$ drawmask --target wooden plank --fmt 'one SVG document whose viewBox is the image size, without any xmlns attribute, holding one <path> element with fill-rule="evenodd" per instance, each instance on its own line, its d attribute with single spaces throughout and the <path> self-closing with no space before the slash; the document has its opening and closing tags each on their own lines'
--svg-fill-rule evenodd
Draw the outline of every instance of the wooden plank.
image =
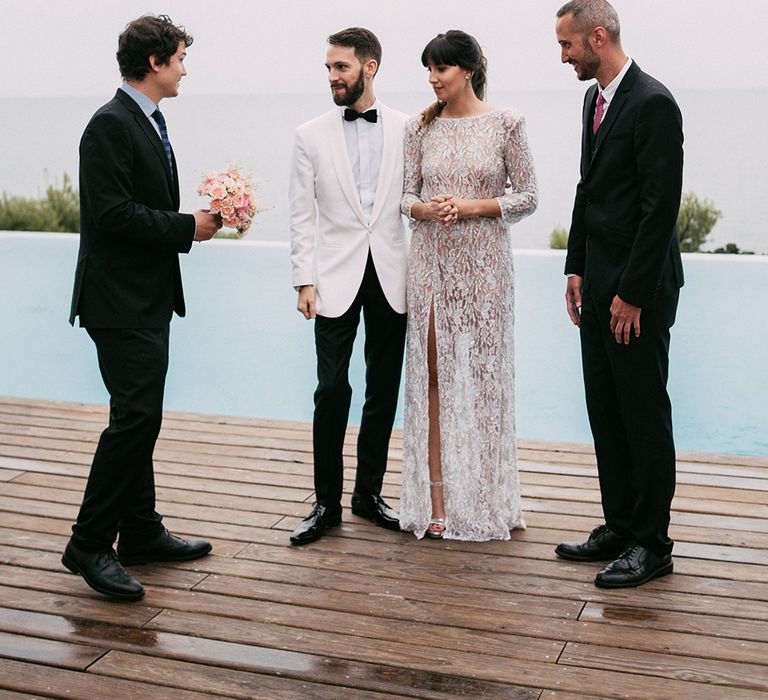
<svg viewBox="0 0 768 700">
<path fill-rule="evenodd" d="M 302 489 L 288 485 L 284 486 L 276 486 L 264 484 L 249 484 L 237 481 L 224 481 L 220 479 L 202 478 L 198 475 L 176 476 L 157 469 L 155 476 L 155 481 L 159 500 L 183 502 L 187 501 L 197 504 L 204 503 L 200 499 L 207 497 L 216 498 L 208 503 L 222 507 L 230 506 L 237 509 L 260 510 L 261 503 L 266 508 L 278 508 L 282 512 L 300 515 L 307 507 L 300 502 L 313 495 L 313 487 Z M 80 477 L 35 473 L 26 473 L 14 481 L 14 485 L 22 484 L 39 489 L 38 494 L 46 493 L 43 489 L 59 489 L 73 491 L 81 495 L 85 487 L 86 477 Z M 229 495 L 232 499 L 224 499 Z"/>
<path fill-rule="evenodd" d="M 64 503 L 16 498 L 0 495 L 0 511 L 50 516 L 75 521 L 79 509 L 79 500 L 72 503 Z M 195 520 L 204 521 L 208 523 L 229 523 L 232 519 L 232 513 L 229 509 L 165 502 L 162 509 L 165 516 L 172 517 L 176 515 Z M 238 522 L 242 523 L 242 527 L 272 527 L 283 517 L 277 514 L 242 511 L 238 511 Z"/>
<path fill-rule="evenodd" d="M 0 632 L 0 658 L 39 663 L 73 669 L 85 669 L 107 651 L 107 649 L 85 644 L 67 643 Z"/>
<path fill-rule="evenodd" d="M 207 595 L 187 601 L 163 591 L 153 595 L 154 604 L 180 608 L 173 613 L 205 614 L 206 623 L 211 618 L 219 622 L 210 626 L 213 637 L 229 642 L 227 622 L 233 605 L 238 604 L 238 619 L 248 619 L 252 625 L 260 626 L 260 644 L 282 648 L 286 641 L 309 631 L 325 636 L 328 647 L 322 653 L 330 651 L 332 644 L 349 645 L 351 636 L 357 638 L 351 645 L 377 643 L 381 640 L 428 647 L 433 646 L 436 635 L 441 638 L 441 651 L 471 651 L 497 657 L 501 653 L 512 658 L 553 663 L 562 651 L 565 641 L 553 641 L 544 635 L 534 638 L 526 634 L 523 624 L 515 624 L 516 634 L 506 631 L 475 630 L 457 625 L 443 626 L 429 622 L 400 621 L 371 615 L 330 611 L 277 603 L 265 604 Z M 95 605 L 82 605 L 73 597 L 59 594 L 53 599 L 39 592 L 5 588 L 1 589 L 9 594 L 9 607 L 0 609 L 0 629 L 14 633 L 48 637 L 68 641 L 91 641 L 95 638 L 114 647 L 124 641 L 133 644 L 156 644 L 154 635 L 145 638 L 141 630 L 125 631 L 127 620 L 116 619 L 109 610 L 98 611 L 93 619 L 85 614 Z M 54 603 L 67 603 L 66 620 L 60 614 Z"/>
<path fill-rule="evenodd" d="M 298 564 L 317 570 L 363 574 L 385 580 L 392 578 L 425 583 L 431 587 L 446 584 L 452 587 L 481 588 L 580 598 L 586 594 L 601 594 L 592 587 L 592 579 L 599 565 L 568 562 L 551 556 L 546 561 L 529 556 L 530 546 L 517 546 L 506 556 L 476 553 L 469 561 L 463 551 L 438 550 L 415 543 L 402 545 L 381 543 L 370 553 L 370 543 L 339 537 L 325 538 L 308 552 L 289 548 L 268 548 L 254 545 L 246 547 L 238 558 L 289 565 Z M 667 578 L 664 583 L 665 590 L 768 601 L 768 585 L 741 580 L 731 580 L 705 576 L 708 572 L 700 569 L 695 579 L 681 575 Z M 217 573 L 235 573 L 242 576 L 250 575 L 247 568 L 237 568 L 235 563 L 212 559 L 200 563 L 201 569 Z M 262 566 L 252 569 L 257 576 L 268 576 L 269 568 Z"/>
<path fill-rule="evenodd" d="M 7 585 L 0 585 L 0 599 L 4 605 L 0 609 L 0 630 L 11 633 L 19 632 L 20 628 L 14 624 L 15 611 L 26 610 L 40 614 L 47 613 L 72 619 L 81 618 L 95 622 L 117 624 L 140 628 L 160 612 L 162 608 L 145 605 L 143 601 L 125 605 L 111 603 L 102 597 L 98 598 L 89 598 L 44 590 L 35 590 Z"/>
<path fill-rule="evenodd" d="M 732 618 L 723 614 L 724 611 L 714 608 L 708 613 L 690 613 L 639 607 L 631 604 L 617 605 L 609 603 L 587 603 L 579 616 L 579 621 L 608 624 L 612 626 L 631 627 L 653 630 L 672 630 L 692 634 L 702 635 L 709 638 L 729 637 L 744 640 L 752 640 L 764 643 L 768 643 L 768 626 L 759 621 Z"/>
<path fill-rule="evenodd" d="M 208 574 L 204 572 L 199 572 L 190 567 L 184 569 L 176 567 L 172 564 L 161 567 L 154 565 L 136 566 L 130 568 L 144 583 L 182 589 L 192 589 L 206 578 Z M 62 571 L 61 553 L 27 549 L 19 547 L 0 545 L 0 565 L 8 565 L 28 569 L 32 569 L 44 571 Z"/>
<path fill-rule="evenodd" d="M 128 678 L 140 677 L 160 685 L 173 681 L 176 687 L 200 689 L 221 696 L 269 700 L 294 700 L 301 697 L 323 700 L 358 700 L 363 692 L 366 699 L 379 700 L 402 698 L 421 698 L 433 700 L 452 700 L 457 697 L 514 698 L 521 700 L 535 700 L 541 691 L 438 674 L 414 672 L 410 670 L 364 664 L 335 664 L 331 674 L 309 672 L 291 669 L 288 673 L 293 677 L 275 676 L 161 658 L 149 659 L 145 656 L 116 651 L 105 656 L 94 665 L 91 670 L 106 675 Z M 322 682 L 311 682 L 319 677 Z"/>
<path fill-rule="evenodd" d="M 503 632 L 504 619 L 497 611 L 464 605 L 449 606 L 425 601 L 402 599 L 385 595 L 371 595 L 324 591 L 314 595 L 302 587 L 252 581 L 250 597 L 237 597 L 233 604 L 233 592 L 221 593 L 195 589 L 193 593 L 180 589 L 161 586 L 162 580 L 148 588 L 142 603 L 150 606 L 178 610 L 192 610 L 225 617 L 231 616 L 234 608 L 239 616 L 255 620 L 266 619 L 272 605 L 290 605 L 341 614 L 349 612 L 365 616 L 373 615 L 384 620 L 398 620 Z M 72 596 L 80 596 L 109 603 L 104 597 L 90 590 L 80 578 L 67 573 L 49 572 L 42 578 L 38 572 L 21 570 L 16 567 L 0 566 L 0 578 L 7 587 L 22 588 Z M 509 608 L 508 616 L 527 609 L 531 615 L 545 607 L 545 602 L 535 601 L 536 605 L 513 604 Z M 577 611 L 582 607 L 579 602 L 556 601 L 558 610 Z M 532 645 L 530 653 L 546 656 L 552 649 L 548 646 Z M 560 616 L 575 618 L 576 612 Z M 548 611 L 551 617 L 556 617 L 555 611 Z"/>
<path fill-rule="evenodd" d="M 636 697 L 665 700 L 671 697 L 694 697 L 700 699 L 722 700 L 722 688 L 713 688 L 704 684 L 617 672 L 530 661 L 523 664 L 501 662 L 501 658 L 455 652 L 435 657 L 435 648 L 413 647 L 411 652 L 403 645 L 392 646 L 387 640 L 379 640 L 366 645 L 344 646 L 335 652 L 338 658 L 384 664 L 393 663 L 416 670 L 433 671 L 438 669 L 445 673 L 545 689 L 556 689 L 589 694 L 599 687 L 605 697 L 617 698 Z M 174 613 L 160 615 L 149 623 L 150 627 L 174 628 L 180 633 L 209 634 L 217 629 L 215 621 L 198 616 L 191 616 Z M 228 637 L 241 639 L 243 645 L 260 638 L 260 632 L 251 621 L 232 620 L 225 629 Z M 316 644 L 327 649 L 327 639 L 321 634 L 302 633 L 294 642 L 306 650 Z M 744 689 L 739 697 L 750 698 L 763 698 L 763 693 Z"/>
<path fill-rule="evenodd" d="M 718 686 L 724 686 L 723 692 L 726 696 L 731 688 L 746 689 L 768 693 L 768 669 L 765 665 L 751 664 L 743 664 L 662 653 L 632 651 L 611 646 L 599 646 L 574 643 L 568 643 L 558 662 L 558 664 L 623 671 L 672 679 L 677 679 Z"/>
<path fill-rule="evenodd" d="M 208 489 L 192 490 L 182 487 L 188 485 L 191 479 L 174 480 L 180 486 L 171 488 L 164 485 L 167 480 L 159 474 L 156 478 L 156 497 L 159 504 L 169 503 L 221 508 L 231 511 L 243 511 L 246 515 L 253 512 L 305 517 L 308 505 L 298 501 L 313 495 L 311 491 L 300 493 L 293 491 L 291 500 L 277 500 L 242 494 L 248 488 L 241 488 L 240 496 L 216 492 L 211 484 Z M 2 487 L 3 495 L 16 498 L 66 503 L 79 505 L 85 486 L 86 480 L 67 477 L 30 474 Z M 233 513 L 232 518 L 243 517 L 242 513 L 238 514 Z M 61 488 L 64 486 L 76 488 Z"/>
<path fill-rule="evenodd" d="M 703 509 L 705 503 L 714 512 L 721 514 L 733 514 L 734 506 L 743 505 L 747 506 L 746 512 L 736 509 L 736 514 L 751 517 L 760 517 L 759 513 L 768 505 L 768 488 L 761 490 L 743 490 L 730 485 L 727 489 L 705 486 L 676 487 L 673 509 L 684 512 L 711 512 Z M 524 498 L 547 499 L 558 502 L 567 501 L 601 504 L 601 495 L 596 483 L 592 488 L 572 487 L 565 484 L 551 485 L 539 485 L 524 477 L 521 480 L 521 494 Z M 761 480 L 760 483 L 768 487 L 768 481 Z"/>
<path fill-rule="evenodd" d="M 637 609 L 615 608 L 636 620 L 654 620 L 655 627 L 625 624 L 619 636 L 597 622 L 566 620 L 513 612 L 501 618 L 484 618 L 472 620 L 472 627 L 442 626 L 427 621 L 418 622 L 281 604 L 237 600 L 238 617 L 259 623 L 347 635 L 353 629 L 356 634 L 374 638 L 392 638 L 428 646 L 438 637 L 444 650 L 469 648 L 477 652 L 497 655 L 502 650 L 520 648 L 548 656 L 558 658 L 560 644 L 571 640 L 601 645 L 609 636 L 615 645 L 629 649 L 657 651 L 660 647 L 672 653 L 748 663 L 764 663 L 768 655 L 768 643 L 749 639 L 766 640 L 767 633 L 763 623 L 703 615 L 678 616 Z M 159 611 L 159 607 L 139 606 L 116 606 L 107 602 L 18 588 L 0 587 L 0 596 L 6 605 L 15 609 L 85 619 L 88 624 L 94 621 L 135 626 L 143 625 Z M 157 606 L 204 613 L 221 618 L 221 631 L 215 635 L 226 640 L 231 605 L 227 599 L 206 594 L 188 602 L 153 589 L 152 601 Z M 13 617 L 0 615 L 0 620 L 9 625 Z M 20 628 L 0 625 L 0 629 L 13 632 Z M 42 629 L 50 631 L 56 626 L 43 623 Z M 545 645 L 534 643 L 532 638 L 546 641 Z M 120 610 L 132 613 L 129 617 Z M 275 644 L 283 643 L 277 637 Z"/>
<path fill-rule="evenodd" d="M 29 530 L 8 528 L 0 526 L 0 545 L 46 550 L 60 555 L 63 551 L 69 539 L 68 534 L 61 535 Z M 222 557 L 232 557 L 241 552 L 244 547 L 243 543 L 220 540 L 214 540 L 212 543 L 215 554 Z M 45 520 L 33 517 L 24 521 L 28 524 L 41 522 Z"/>
<path fill-rule="evenodd" d="M 126 680 L 100 675 L 46 666 L 41 669 L 40 665 L 0 659 L 0 688 L 32 693 L 35 697 L 74 698 L 89 700 L 96 698 L 129 698 L 133 700 L 156 700 L 163 695 L 155 685 L 134 680 Z M 178 689 L 173 691 L 173 700 L 211 700 L 217 696 Z"/>
<path fill-rule="evenodd" d="M 743 493 L 744 498 L 766 499 L 765 495 L 759 495 L 768 489 L 768 478 L 749 478 L 714 475 L 702 475 L 697 473 L 681 472 L 676 475 L 676 494 L 689 497 L 704 497 L 719 500 L 731 500 L 734 494 L 738 495 Z M 572 489 L 582 489 L 588 492 L 599 491 L 599 485 L 595 479 L 595 475 L 583 476 L 545 472 L 531 468 L 520 469 L 522 484 L 556 487 L 566 487 Z"/>
<path fill-rule="evenodd" d="M 343 686 L 349 685 L 348 678 L 339 678 L 340 670 L 346 676 L 359 678 L 357 684 L 376 690 L 377 679 L 386 676 L 390 690 L 406 690 L 409 686 L 455 690 L 504 690 L 504 697 L 536 697 L 539 693 L 521 692 L 519 688 L 505 688 L 492 682 L 464 682 L 447 674 L 437 673 L 438 678 L 431 678 L 420 669 L 400 668 L 396 661 L 397 654 L 411 653 L 414 648 L 397 641 L 375 641 L 393 649 L 386 673 L 377 673 L 368 663 L 356 664 L 354 657 L 343 664 L 329 663 L 326 652 L 334 648 L 347 649 L 356 647 L 354 637 L 323 632 L 314 634 L 277 625 L 264 625 L 249 620 L 248 625 L 257 634 L 250 644 L 232 642 L 208 637 L 206 621 L 221 627 L 220 618 L 200 617 L 200 626 L 193 636 L 164 632 L 161 626 L 153 625 L 138 629 L 87 620 L 70 620 L 56 616 L 25 612 L 15 612 L 14 626 L 24 629 L 27 634 L 74 640 L 97 639 L 114 649 L 151 651 L 154 655 L 172 659 L 181 659 L 214 666 L 292 676 L 305 679 L 321 680 Z M 442 650 L 427 651 L 423 649 L 416 653 L 442 659 Z M 262 645 L 266 642 L 275 644 L 270 648 Z M 151 666 L 151 661 L 145 660 L 145 666 Z M 99 673 L 97 665 L 91 669 Z M 460 655 L 469 652 L 453 652 Z M 451 697 L 444 694 L 438 697 Z"/>
</svg>

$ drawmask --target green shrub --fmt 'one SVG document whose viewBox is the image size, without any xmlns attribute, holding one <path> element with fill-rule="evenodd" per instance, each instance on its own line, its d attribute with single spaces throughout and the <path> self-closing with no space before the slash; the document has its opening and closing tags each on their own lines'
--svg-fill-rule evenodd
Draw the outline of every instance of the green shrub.
<svg viewBox="0 0 768 700">
<path fill-rule="evenodd" d="M 568 231 L 564 228 L 560 227 L 556 227 L 551 232 L 549 245 L 551 249 L 567 249 L 568 235 Z"/>
<path fill-rule="evenodd" d="M 698 252 L 713 228 L 722 215 L 721 211 L 715 207 L 714 203 L 708 199 L 700 200 L 694 193 L 688 192 L 682 195 L 681 203 L 677 223 L 677 228 L 681 251 L 686 252 Z"/>
<path fill-rule="evenodd" d="M 716 248 L 712 253 L 727 254 L 733 254 L 754 255 L 754 251 L 744 251 L 740 250 L 736 243 L 729 242 L 723 247 Z"/>
<path fill-rule="evenodd" d="M 49 186 L 44 197 L 37 199 L 10 195 L 4 192 L 0 201 L 0 230 L 23 231 L 79 232 L 79 193 L 73 186 L 71 178 L 65 172 L 61 188 L 54 185 Z"/>
</svg>

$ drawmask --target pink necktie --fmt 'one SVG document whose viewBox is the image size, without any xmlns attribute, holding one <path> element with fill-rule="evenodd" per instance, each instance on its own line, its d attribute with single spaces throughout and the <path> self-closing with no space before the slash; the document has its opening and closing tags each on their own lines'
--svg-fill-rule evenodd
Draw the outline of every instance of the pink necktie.
<svg viewBox="0 0 768 700">
<path fill-rule="evenodd" d="M 593 134 L 597 134 L 597 132 L 601 123 L 603 113 L 603 109 L 605 102 L 602 91 L 598 95 L 594 116 L 593 125 Z"/>
</svg>

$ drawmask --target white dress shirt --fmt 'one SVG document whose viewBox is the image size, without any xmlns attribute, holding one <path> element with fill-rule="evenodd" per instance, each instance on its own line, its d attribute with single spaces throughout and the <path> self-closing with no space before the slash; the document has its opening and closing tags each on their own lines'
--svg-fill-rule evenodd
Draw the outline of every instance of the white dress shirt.
<svg viewBox="0 0 768 700">
<path fill-rule="evenodd" d="M 632 59 L 628 58 L 622 69 L 610 83 L 605 88 L 601 88 L 598 83 L 599 93 L 603 95 L 604 104 L 601 119 L 601 123 L 604 120 L 613 98 L 621 82 L 632 64 Z"/>
<path fill-rule="evenodd" d="M 361 118 L 349 122 L 344 119 L 345 106 L 340 109 L 340 118 L 342 119 L 347 150 L 361 205 L 366 217 L 370 220 L 373 208 L 381 163 L 383 143 L 382 122 L 382 113 L 376 101 L 370 109 L 376 109 L 378 117 L 376 124 Z"/>
</svg>

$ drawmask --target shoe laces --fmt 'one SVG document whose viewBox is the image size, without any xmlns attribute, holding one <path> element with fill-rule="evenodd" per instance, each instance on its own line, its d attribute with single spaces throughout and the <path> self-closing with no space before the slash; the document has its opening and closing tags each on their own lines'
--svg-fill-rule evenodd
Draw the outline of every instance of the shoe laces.
<svg viewBox="0 0 768 700">
<path fill-rule="evenodd" d="M 640 544 L 635 542 L 627 546 L 618 558 L 622 559 L 626 559 L 628 560 L 632 558 L 636 551 L 640 548 Z"/>
</svg>

